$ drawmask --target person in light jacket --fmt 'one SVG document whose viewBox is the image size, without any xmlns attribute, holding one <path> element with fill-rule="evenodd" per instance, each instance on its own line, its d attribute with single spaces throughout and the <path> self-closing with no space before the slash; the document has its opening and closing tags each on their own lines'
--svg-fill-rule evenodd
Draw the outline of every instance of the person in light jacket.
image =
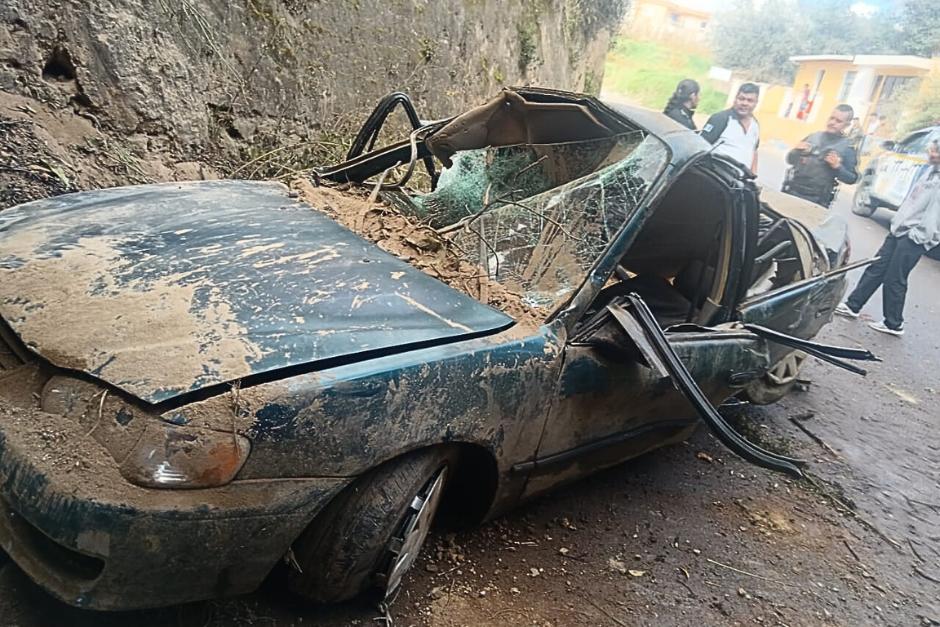
<svg viewBox="0 0 940 627">
<path fill-rule="evenodd" d="M 935 140 L 928 148 L 929 166 L 917 181 L 908 197 L 901 205 L 892 220 L 889 233 L 877 255 L 879 259 L 868 267 L 848 299 L 836 308 L 836 313 L 851 318 L 857 318 L 861 309 L 878 288 L 882 287 L 884 320 L 880 322 L 872 322 L 869 326 L 877 331 L 900 337 L 904 332 L 903 312 L 907 291 L 909 275 L 923 255 L 940 244 L 940 144 Z"/>
</svg>

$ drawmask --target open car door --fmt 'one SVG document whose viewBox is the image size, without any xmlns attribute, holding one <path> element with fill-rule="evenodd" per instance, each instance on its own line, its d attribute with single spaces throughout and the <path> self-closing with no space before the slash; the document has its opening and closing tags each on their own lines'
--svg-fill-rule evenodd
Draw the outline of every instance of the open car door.
<svg viewBox="0 0 940 627">
<path fill-rule="evenodd" d="M 622 301 L 609 303 L 607 310 L 618 325 L 633 341 L 645 365 L 667 380 L 685 397 L 718 440 L 739 456 L 759 466 L 797 476 L 803 476 L 800 469 L 801 461 L 765 450 L 743 438 L 726 422 L 700 387 L 688 368 L 672 346 L 666 334 L 660 327 L 650 310 L 639 296 L 630 293 Z M 753 371 L 728 373 L 729 383 L 734 384 L 736 378 L 741 379 L 753 375 Z M 759 346 L 765 344 L 757 333 L 747 340 Z M 730 330 L 724 332 L 742 333 L 739 329 Z M 720 364 L 715 364 L 716 368 L 721 368 Z"/>
<path fill-rule="evenodd" d="M 843 359 L 876 359 L 870 352 L 822 345 L 791 337 L 757 325 L 727 324 L 712 328 L 689 324 L 673 326 L 664 331 L 640 296 L 629 294 L 612 300 L 573 336 L 566 347 L 565 362 L 557 392 L 535 462 L 526 465 L 531 472 L 525 492 L 527 496 L 542 492 L 555 484 L 612 465 L 662 445 L 685 438 L 699 418 L 725 446 L 744 459 L 759 466 L 798 477 L 802 476 L 801 461 L 762 449 L 739 434 L 717 411 L 716 406 L 768 371 L 771 363 L 768 347 L 777 343 L 845 366 Z"/>
<path fill-rule="evenodd" d="M 874 259 L 866 259 L 785 286 L 745 300 L 738 308 L 737 318 L 743 322 L 765 326 L 784 332 L 798 333 L 802 336 L 812 337 L 827 323 L 844 290 L 843 286 L 848 272 L 869 265 Z"/>
<path fill-rule="evenodd" d="M 799 466 L 804 462 L 765 450 L 743 438 L 729 425 L 708 400 L 685 365 L 672 348 L 665 334 L 659 327 L 653 315 L 639 296 L 632 294 L 625 297 L 624 304 L 611 304 L 608 309 L 621 326 L 635 341 L 638 349 L 649 366 L 669 376 L 673 384 L 688 400 L 702 419 L 719 441 L 742 458 L 756 465 L 800 477 L 802 473 Z M 845 348 L 820 344 L 794 337 L 757 325 L 744 324 L 744 329 L 770 343 L 802 351 L 861 375 L 865 375 L 866 371 L 844 361 L 849 360 L 877 361 L 877 357 L 866 350 Z"/>
</svg>

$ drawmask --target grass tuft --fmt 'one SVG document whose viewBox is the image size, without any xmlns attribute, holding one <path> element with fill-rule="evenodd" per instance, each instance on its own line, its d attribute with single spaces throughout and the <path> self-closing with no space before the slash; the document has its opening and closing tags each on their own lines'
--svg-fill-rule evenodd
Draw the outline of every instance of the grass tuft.
<svg viewBox="0 0 940 627">
<path fill-rule="evenodd" d="M 698 111 L 704 114 L 711 114 L 723 109 L 728 94 L 715 89 L 708 84 L 708 71 L 713 64 L 711 58 L 704 54 L 673 48 L 663 43 L 648 41 L 633 40 L 622 37 L 616 41 L 605 62 L 604 89 L 620 94 L 639 105 L 659 110 L 663 108 L 680 80 L 690 78 L 697 80 L 702 87 L 701 98 Z"/>
</svg>

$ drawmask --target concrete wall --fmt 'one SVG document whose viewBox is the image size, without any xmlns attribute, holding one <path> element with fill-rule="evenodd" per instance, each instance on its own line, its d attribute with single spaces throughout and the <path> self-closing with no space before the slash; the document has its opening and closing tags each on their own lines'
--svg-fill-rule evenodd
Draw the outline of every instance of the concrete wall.
<svg viewBox="0 0 940 627">
<path fill-rule="evenodd" d="M 0 90 L 33 98 L 59 108 L 70 108 L 119 136 L 163 137 L 170 146 L 199 158 L 241 150 L 251 142 L 345 139 L 346 129 L 358 124 L 381 96 L 394 89 L 410 93 L 424 118 L 443 117 L 485 100 L 505 84 L 531 84 L 591 92 L 599 89 L 610 31 L 618 29 L 625 3 L 614 0 L 453 0 L 356 0 L 327 2 L 312 0 L 5 0 L 0 7 Z"/>
</svg>

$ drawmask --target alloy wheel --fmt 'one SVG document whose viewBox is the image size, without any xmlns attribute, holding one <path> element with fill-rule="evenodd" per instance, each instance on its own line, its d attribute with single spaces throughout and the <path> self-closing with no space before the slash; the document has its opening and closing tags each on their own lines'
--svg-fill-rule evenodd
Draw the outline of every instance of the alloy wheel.
<svg viewBox="0 0 940 627">
<path fill-rule="evenodd" d="M 778 362 L 766 375 L 771 382 L 777 385 L 786 385 L 796 380 L 798 376 L 803 363 L 806 358 L 806 354 L 799 351 L 794 351 Z"/>
<path fill-rule="evenodd" d="M 391 560 L 385 576 L 386 582 L 384 600 L 387 605 L 393 600 L 401 584 L 403 577 L 413 565 L 427 536 L 431 524 L 440 502 L 446 480 L 447 469 L 445 465 L 438 472 L 412 500 L 399 531 L 394 535 L 389 545 Z"/>
</svg>

